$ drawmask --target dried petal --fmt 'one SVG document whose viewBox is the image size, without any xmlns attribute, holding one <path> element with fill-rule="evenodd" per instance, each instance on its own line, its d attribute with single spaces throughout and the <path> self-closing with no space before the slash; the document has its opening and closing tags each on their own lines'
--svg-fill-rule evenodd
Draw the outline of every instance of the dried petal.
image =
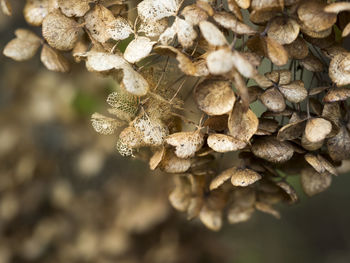
<svg viewBox="0 0 350 263">
<path fill-rule="evenodd" d="M 276 41 L 268 37 L 266 37 L 265 40 L 266 45 L 265 50 L 266 55 L 268 56 L 272 63 L 273 63 L 278 66 L 282 66 L 288 63 L 288 54 L 284 47 Z"/>
<path fill-rule="evenodd" d="M 187 171 L 190 167 L 191 165 L 191 160 L 189 159 L 182 159 L 178 157 L 171 151 L 169 151 L 167 150 L 163 159 L 160 165 L 160 169 L 168 173 L 183 173 Z"/>
<path fill-rule="evenodd" d="M 226 81 L 214 80 L 205 80 L 196 87 L 194 93 L 194 97 L 198 105 L 199 109 L 203 111 L 209 115 L 220 115 L 228 113 L 231 111 L 236 100 L 235 95 L 232 89 L 230 82 Z"/>
<path fill-rule="evenodd" d="M 350 96 L 350 89 L 345 87 L 341 87 L 341 88 L 330 89 L 323 99 L 326 102 L 334 102 L 347 100 Z"/>
<path fill-rule="evenodd" d="M 45 44 L 42 49 L 41 54 L 41 60 L 47 69 L 52 70 L 50 71 L 62 72 L 64 73 L 69 71 L 70 69 L 70 65 L 67 59 L 58 51 Z"/>
<path fill-rule="evenodd" d="M 309 53 L 308 56 L 301 60 L 300 59 L 300 64 L 306 69 L 309 71 L 314 72 L 322 72 L 324 68 L 324 67 L 321 61 L 315 56 L 311 53 Z"/>
<path fill-rule="evenodd" d="M 306 42 L 303 38 L 299 37 L 289 44 L 284 46 L 290 58 L 297 59 L 304 59 L 309 54 L 309 50 Z"/>
<path fill-rule="evenodd" d="M 201 8 L 195 4 L 191 5 L 189 5 L 184 8 L 181 12 L 182 16 L 184 17 L 186 21 L 193 25 L 197 25 L 202 21 L 207 20 L 208 16 L 208 14 Z"/>
<path fill-rule="evenodd" d="M 277 135 L 277 139 L 281 141 L 289 140 L 293 140 L 301 136 L 305 128 L 306 122 L 305 120 L 298 120 L 300 121 L 293 122 L 288 124 L 284 126 L 279 130 Z"/>
<path fill-rule="evenodd" d="M 226 12 L 217 12 L 219 13 L 215 13 L 213 17 L 216 22 L 221 26 L 225 28 L 229 29 L 236 33 L 240 35 L 251 35 L 256 33 L 256 30 L 249 26 L 239 21 L 238 21 L 236 17 Z"/>
<path fill-rule="evenodd" d="M 270 80 L 281 85 L 285 85 L 290 83 L 292 79 L 292 75 L 290 70 L 285 70 L 281 69 L 283 70 L 274 70 L 265 74 L 266 77 Z"/>
<path fill-rule="evenodd" d="M 221 49 L 211 52 L 207 57 L 207 65 L 210 73 L 214 75 L 219 75 L 227 73 L 233 68 L 234 64 L 234 62 L 232 57 L 232 53 L 229 49 L 223 48 L 225 49 Z"/>
<path fill-rule="evenodd" d="M 213 24 L 211 22 L 205 21 L 201 21 L 199 24 L 200 29 L 202 34 L 205 39 L 210 45 L 217 46 L 223 46 L 227 45 L 227 41 L 225 37 L 221 31 Z"/>
<path fill-rule="evenodd" d="M 301 181 L 302 187 L 304 191 L 308 196 L 312 196 L 322 192 L 326 190 L 331 185 L 332 177 L 329 173 L 321 174 L 320 174 L 312 168 L 308 166 L 308 168 L 303 169 L 301 173 Z"/>
<path fill-rule="evenodd" d="M 69 17 L 81 17 L 83 16 L 89 11 L 90 7 L 90 3 L 94 2 L 94 0 L 68 0 L 70 1 L 64 0 L 57 0 L 58 5 L 60 8 L 63 14 Z"/>
<path fill-rule="evenodd" d="M 223 134 L 210 134 L 207 140 L 208 146 L 214 150 L 214 151 L 224 153 L 224 152 L 235 151 L 242 149 L 246 146 L 246 143 L 242 141 L 236 139 L 230 136 Z"/>
<path fill-rule="evenodd" d="M 142 21 L 138 30 L 138 32 L 142 32 L 143 33 L 148 37 L 159 37 L 168 27 L 168 22 L 167 18 L 164 18 L 164 19 L 153 21 Z"/>
<path fill-rule="evenodd" d="M 337 3 L 332 3 L 328 5 L 324 8 L 324 11 L 328 13 L 334 13 L 336 14 L 340 12 L 346 11 L 350 11 L 350 3 L 346 2 L 335 2 Z"/>
<path fill-rule="evenodd" d="M 204 142 L 204 135 L 200 132 L 197 131 L 193 132 L 183 132 L 175 133 L 170 135 L 166 138 L 166 142 L 176 148 L 175 154 L 180 158 L 187 158 L 192 157 L 196 154 L 194 153 L 199 150 L 202 146 Z"/>
<path fill-rule="evenodd" d="M 297 11 L 299 19 L 310 29 L 317 32 L 320 31 L 327 29 L 333 26 L 333 25 L 336 21 L 337 17 L 336 14 L 328 13 L 324 11 L 325 6 L 326 8 L 326 3 L 316 0 L 308 0 L 310 1 L 306 1 L 302 2 Z"/>
<path fill-rule="evenodd" d="M 58 10 L 54 11 L 56 12 L 52 12 L 45 17 L 42 23 L 42 32 L 43 36 L 50 46 L 59 50 L 67 51 L 73 49 L 73 48 L 78 40 L 81 29 L 78 24 L 73 18 L 69 18 L 64 15 Z"/>
<path fill-rule="evenodd" d="M 145 37 L 139 36 L 130 42 L 126 49 L 124 53 L 124 57 L 128 62 L 133 63 L 139 62 L 141 60 L 146 57 L 151 53 L 153 46 L 156 42 L 152 41 L 149 38 Z"/>
<path fill-rule="evenodd" d="M 280 91 L 287 100 L 294 103 L 299 103 L 306 99 L 308 94 L 306 88 L 305 90 L 304 84 L 302 80 L 297 80 L 290 83 L 290 84 L 279 86 L 279 89 Z"/>
<path fill-rule="evenodd" d="M 0 6 L 2 11 L 5 15 L 10 16 L 12 15 L 12 8 L 9 1 L 7 0 L 1 0 L 0 2 Z"/>
<path fill-rule="evenodd" d="M 231 113 L 230 113 L 228 122 L 229 134 L 238 140 L 245 142 L 249 142 L 250 138 L 255 134 L 258 128 L 259 122 L 259 121 L 254 112 L 249 109 L 245 111 L 242 104 L 243 103 L 237 102 L 234 107 Z"/>
<path fill-rule="evenodd" d="M 177 11 L 179 7 L 179 1 L 175 0 L 143 0 L 142 2 L 137 5 L 137 9 L 138 13 L 142 20 L 146 21 L 153 20 L 159 20 L 163 18 L 176 15 Z"/>
<path fill-rule="evenodd" d="M 323 174 L 326 172 L 328 173 L 328 172 L 334 175 L 337 175 L 337 172 L 334 166 L 319 154 L 317 156 L 310 153 L 309 153 L 304 156 L 306 161 L 315 169 L 318 173 Z"/>
<path fill-rule="evenodd" d="M 278 16 L 273 19 L 270 24 L 268 31 L 267 30 L 268 37 L 273 39 L 282 45 L 289 44 L 291 43 L 298 37 L 300 29 L 299 25 L 295 20 L 291 18 L 287 18 L 282 16 Z"/>
<path fill-rule="evenodd" d="M 154 152 L 154 153 L 149 162 L 150 169 L 153 170 L 154 170 L 159 166 L 165 155 L 166 149 L 165 151 L 165 147 L 162 146 L 161 148 Z M 170 199 L 170 196 L 169 197 Z"/>
<path fill-rule="evenodd" d="M 294 152 L 294 148 L 293 147 L 289 142 L 277 140 L 275 137 L 269 136 L 265 136 L 255 140 L 252 146 L 252 150 L 253 154 L 260 158 L 264 159 L 270 162 L 276 163 L 280 163 L 285 162 L 292 158 Z"/>
<path fill-rule="evenodd" d="M 340 53 L 333 58 L 330 63 L 329 70 L 329 75 L 333 82 L 334 82 L 339 86 L 344 86 L 350 84 L 350 53 L 345 54 L 341 53 Z"/>
<path fill-rule="evenodd" d="M 348 131 L 346 127 L 345 126 L 341 126 L 340 130 L 337 135 L 327 140 L 327 146 L 328 152 L 331 158 L 335 161 L 339 161 L 343 160 L 348 159 L 350 158 L 350 136 Z"/>
<path fill-rule="evenodd" d="M 269 88 L 271 89 L 267 89 L 260 97 L 261 102 L 268 108 L 268 110 L 275 112 L 281 112 L 285 110 L 286 106 L 284 98 L 280 91 L 276 88 Z"/>
<path fill-rule="evenodd" d="M 52 11 L 57 8 L 58 8 L 57 3 L 55 0 L 27 0 L 26 4 L 23 11 L 24 13 L 25 20 L 30 24 L 34 26 L 39 26 L 41 25 L 44 18 Z"/>
<path fill-rule="evenodd" d="M 232 174 L 231 181 L 232 185 L 236 186 L 245 187 L 250 185 L 254 183 L 262 178 L 261 175 L 254 171 L 250 169 L 236 169 Z"/>
<path fill-rule="evenodd" d="M 114 134 L 117 128 L 122 126 L 125 124 L 124 123 L 112 118 L 104 116 L 104 115 L 98 113 L 94 113 L 91 118 L 93 129 L 94 127 L 95 131 L 101 134 L 107 135 Z"/>
<path fill-rule="evenodd" d="M 307 140 L 313 143 L 319 142 L 324 140 L 328 134 L 332 131 L 332 124 L 328 121 L 322 118 L 313 118 L 308 120 L 306 125 L 305 132 L 305 136 Z"/>
<path fill-rule="evenodd" d="M 24 29 L 17 29 L 15 32 L 16 38 L 10 41 L 5 47 L 3 51 L 4 55 L 13 59 L 17 61 L 22 61 L 27 60 L 33 57 L 39 48 L 41 44 L 41 39 L 32 32 L 28 30 Z"/>
</svg>

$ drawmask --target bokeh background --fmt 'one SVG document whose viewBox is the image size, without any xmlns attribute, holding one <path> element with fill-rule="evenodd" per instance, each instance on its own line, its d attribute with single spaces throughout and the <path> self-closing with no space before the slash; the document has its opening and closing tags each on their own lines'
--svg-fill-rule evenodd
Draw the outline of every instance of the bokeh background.
<svg viewBox="0 0 350 263">
<path fill-rule="evenodd" d="M 283 218 L 279 220 L 264 214 L 256 213 L 251 221 L 236 225 L 227 225 L 218 233 L 210 232 L 198 221 L 189 221 L 170 206 L 167 197 L 172 184 L 169 176 L 156 172 L 150 173 L 146 164 L 140 161 L 119 156 L 114 147 L 116 139 L 112 136 L 98 136 L 90 126 L 90 116 L 93 112 L 105 109 L 105 97 L 113 90 L 113 82 L 86 72 L 83 65 L 75 65 L 69 74 L 49 73 L 41 64 L 38 56 L 27 62 L 14 62 L 0 54 L 0 263 L 43 262 L 69 262 L 126 263 L 147 262 L 151 263 L 223 262 L 246 263 L 269 262 L 288 262 L 350 263 L 350 175 L 344 174 L 335 178 L 329 190 L 312 198 L 305 197 L 302 193 L 298 176 L 290 179 L 302 199 L 297 205 L 279 207 Z M 10 18 L 0 15 L 0 50 L 14 37 L 13 32 L 18 27 L 28 27 L 22 18 L 21 7 L 24 1 L 14 1 L 14 16 Z M 39 33 L 38 28 L 31 29 Z"/>
</svg>

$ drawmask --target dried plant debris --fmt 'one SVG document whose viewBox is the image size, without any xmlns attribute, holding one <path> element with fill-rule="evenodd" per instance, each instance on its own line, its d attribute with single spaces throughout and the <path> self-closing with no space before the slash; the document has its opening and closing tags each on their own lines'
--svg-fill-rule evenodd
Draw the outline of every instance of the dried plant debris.
<svg viewBox="0 0 350 263">
<path fill-rule="evenodd" d="M 84 60 L 87 71 L 112 79 L 116 87 L 107 98 L 106 114 L 94 113 L 90 120 L 96 132 L 108 136 L 115 136 L 116 148 L 121 155 L 146 160 L 151 170 L 159 170 L 171 174 L 176 186 L 169 196 L 170 203 L 190 219 L 198 218 L 205 226 L 217 232 L 222 226 L 225 218 L 232 224 L 249 220 L 257 210 L 279 218 L 280 214 L 273 206 L 281 201 L 291 205 L 298 201 L 298 194 L 286 179 L 291 173 L 300 175 L 303 188 L 307 195 L 318 194 L 330 186 L 332 177 L 338 174 L 337 166 L 350 158 L 350 112 L 348 102 L 350 95 L 350 52 L 341 45 L 344 37 L 350 34 L 349 3 L 345 1 L 301 0 L 225 0 L 221 1 L 139 0 L 134 6 L 124 0 L 27 0 L 22 14 L 30 26 L 41 26 L 42 38 L 27 29 L 16 29 L 14 38 L 8 42 L 3 51 L 4 55 L 17 61 L 30 60 L 41 49 L 40 59 L 47 69 L 58 72 L 69 72 L 72 61 L 79 63 Z M 221 156 L 233 151 L 241 159 L 235 167 L 219 164 Z M 12 15 L 11 0 L 0 0 L 1 11 L 6 15 Z"/>
</svg>

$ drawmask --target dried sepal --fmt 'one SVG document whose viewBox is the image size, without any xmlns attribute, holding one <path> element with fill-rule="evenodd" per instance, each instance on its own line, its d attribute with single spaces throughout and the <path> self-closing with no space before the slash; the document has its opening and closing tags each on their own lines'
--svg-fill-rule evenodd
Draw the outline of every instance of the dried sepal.
<svg viewBox="0 0 350 263">
<path fill-rule="evenodd" d="M 225 36 L 223 34 L 215 25 L 210 22 L 206 21 L 202 21 L 199 23 L 199 27 L 201 31 L 202 35 L 209 44 L 213 46 L 223 46 L 227 45 L 227 41 Z"/>
<path fill-rule="evenodd" d="M 293 204 L 297 202 L 299 199 L 297 194 L 295 190 L 291 185 L 286 182 L 282 181 L 278 182 L 275 184 L 280 187 L 284 192 L 285 193 L 287 194 L 288 198 L 288 202 L 289 204 Z"/>
<path fill-rule="evenodd" d="M 285 110 L 286 106 L 286 104 L 283 96 L 280 91 L 276 88 L 269 88 L 271 89 L 267 89 L 260 97 L 261 102 L 267 107 L 267 109 L 273 112 L 281 112 Z"/>
<path fill-rule="evenodd" d="M 350 84 L 350 53 L 346 53 L 346 54 L 341 53 L 337 55 L 331 60 L 329 67 L 329 76 L 332 80 L 335 83 L 339 86 L 344 86 Z"/>
<path fill-rule="evenodd" d="M 172 206 L 176 209 L 180 211 L 185 212 L 188 208 L 190 203 L 191 195 L 191 186 L 190 182 L 187 177 L 183 176 L 176 176 L 175 179 L 175 187 L 171 192 L 169 195 L 169 200 Z"/>
<path fill-rule="evenodd" d="M 289 44 L 291 43 L 298 37 L 300 28 L 298 23 L 293 19 L 291 18 L 287 18 L 282 16 L 278 16 L 271 20 L 269 28 L 267 32 L 268 37 L 273 39 L 282 45 Z"/>
<path fill-rule="evenodd" d="M 223 48 L 212 52 L 208 55 L 206 59 L 208 68 L 210 73 L 214 75 L 219 75 L 227 73 L 233 68 L 234 64 L 234 62 L 232 56 L 232 52 L 227 48 Z"/>
<path fill-rule="evenodd" d="M 9 1 L 7 0 L 1 0 L 0 2 L 0 6 L 2 11 L 5 15 L 10 16 L 12 15 L 12 7 Z"/>
<path fill-rule="evenodd" d="M 339 131 L 336 136 L 333 137 L 327 140 L 327 143 L 326 143 L 329 155 L 334 161 L 339 161 L 344 160 L 350 158 L 350 136 L 348 131 L 346 127 L 345 126 L 341 126 Z"/>
<path fill-rule="evenodd" d="M 234 138 L 230 136 L 223 134 L 210 134 L 207 140 L 207 143 L 210 148 L 217 152 L 221 152 L 222 153 L 232 151 L 236 151 L 245 148 L 246 144 L 246 142 L 241 141 Z"/>
<path fill-rule="evenodd" d="M 128 22 L 123 17 L 119 17 L 115 18 L 113 14 L 110 10 L 105 7 L 101 5 L 97 5 L 84 16 L 85 20 L 85 26 L 89 31 L 92 37 L 101 43 L 105 43 L 110 39 L 118 40 L 122 40 L 127 38 L 134 32 Z"/>
<path fill-rule="evenodd" d="M 236 139 L 247 143 L 250 139 L 256 132 L 258 128 L 259 121 L 254 112 L 249 109 L 245 110 L 241 102 L 237 102 L 229 116 L 228 122 L 229 134 Z"/>
<path fill-rule="evenodd" d="M 68 17 L 81 17 L 85 15 L 90 9 L 90 3 L 92 3 L 96 1 L 94 0 L 68 0 L 70 1 L 64 0 L 57 0 L 58 5 L 60 8 L 63 14 L 67 16 Z"/>
<path fill-rule="evenodd" d="M 280 85 L 286 85 L 290 83 L 292 79 L 292 74 L 290 70 L 285 70 L 281 69 L 283 70 L 274 70 L 270 72 L 265 73 L 265 76 L 270 80 L 273 82 L 277 83 Z M 272 87 L 272 82 L 271 85 Z"/>
<path fill-rule="evenodd" d="M 204 205 L 199 214 L 199 218 L 204 225 L 210 229 L 214 231 L 218 231 L 221 229 L 222 225 L 222 211 L 218 209 L 218 210 L 211 209 L 205 205 Z"/>
<path fill-rule="evenodd" d="M 350 89 L 345 87 L 339 87 L 341 88 L 330 89 L 327 93 L 323 99 L 323 101 L 328 103 L 332 102 L 343 101 L 347 100 L 350 96 Z"/>
<path fill-rule="evenodd" d="M 312 118 L 307 121 L 305 129 L 305 136 L 307 140 L 313 143 L 319 142 L 324 140 L 328 134 L 332 131 L 332 125 L 328 120 L 321 118 Z"/>
<path fill-rule="evenodd" d="M 230 14 L 226 12 L 216 12 L 213 17 L 216 22 L 221 26 L 225 28 L 229 29 L 236 33 L 240 35 L 252 35 L 256 33 L 256 30 L 249 26 L 237 20 L 237 18 L 231 14 Z"/>
<path fill-rule="evenodd" d="M 68 60 L 58 51 L 45 44 L 42 49 L 40 57 L 41 61 L 45 66 L 48 69 L 52 71 L 65 73 L 70 71 L 70 64 Z"/>
<path fill-rule="evenodd" d="M 297 37 L 292 43 L 285 45 L 284 46 L 290 58 L 297 59 L 304 59 L 309 53 L 308 45 L 304 39 L 300 37 Z"/>
<path fill-rule="evenodd" d="M 333 13 L 337 14 L 344 11 L 350 11 L 350 3 L 348 2 L 334 2 L 324 7 L 324 11 L 328 13 Z"/>
<path fill-rule="evenodd" d="M 279 126 L 279 124 L 276 120 L 272 119 L 264 118 L 259 118 L 259 123 L 258 130 L 255 135 L 270 135 L 276 132 Z"/>
<path fill-rule="evenodd" d="M 191 160 L 189 159 L 183 159 L 176 156 L 172 151 L 168 150 L 166 150 L 166 152 L 159 166 L 161 170 L 167 173 L 183 173 L 185 172 L 190 168 L 191 164 Z"/>
<path fill-rule="evenodd" d="M 312 196 L 320 193 L 326 190 L 330 186 L 332 181 L 332 177 L 331 174 L 327 173 L 321 174 L 319 173 L 311 167 L 307 167 L 309 168 L 304 168 L 301 173 L 301 184 L 304 191 L 308 196 Z"/>
<path fill-rule="evenodd" d="M 148 38 L 146 37 L 138 36 L 133 40 L 129 43 L 124 53 L 124 59 L 133 64 L 134 63 L 138 62 L 149 55 L 151 53 L 153 46 L 156 42 L 152 41 Z"/>
<path fill-rule="evenodd" d="M 274 64 L 278 66 L 282 66 L 288 63 L 288 54 L 286 50 L 283 46 L 273 39 L 266 37 L 265 40 L 265 52 L 267 56 L 271 61 Z"/>
<path fill-rule="evenodd" d="M 273 163 L 280 163 L 285 162 L 292 158 L 292 157 L 294 153 L 294 149 L 292 145 L 288 142 L 284 141 L 280 141 L 275 138 L 276 137 L 270 136 L 265 136 L 258 139 L 254 140 L 254 143 L 252 145 L 252 151 L 254 155 L 258 157 L 266 160 Z"/>
<path fill-rule="evenodd" d="M 210 79 L 202 82 L 195 88 L 194 95 L 195 100 L 200 110 L 204 112 L 209 115 L 222 115 L 230 112 L 232 109 L 236 100 L 236 98 L 231 86 L 230 82 L 226 81 L 218 80 L 210 80 Z"/>
<path fill-rule="evenodd" d="M 154 170 L 159 166 L 165 155 L 166 150 L 164 146 L 161 146 L 160 148 L 156 150 L 152 156 L 149 161 L 149 166 L 151 170 Z"/>
<path fill-rule="evenodd" d="M 209 188 L 211 191 L 216 189 L 218 188 L 230 179 L 232 175 L 233 171 L 234 171 L 238 168 L 234 167 L 229 169 L 228 169 L 222 172 L 213 179 L 210 184 Z"/>
<path fill-rule="evenodd" d="M 298 80 L 294 81 L 289 84 L 279 86 L 279 89 L 280 91 L 287 100 L 294 103 L 299 103 L 305 100 L 306 99 L 308 94 L 307 91 L 304 86 L 304 82 L 301 80 Z"/>
<path fill-rule="evenodd" d="M 256 69 L 245 56 L 241 53 L 237 51 L 233 51 L 232 54 L 231 58 L 233 61 L 234 66 L 239 73 L 243 76 L 247 78 L 251 78 L 255 77 L 258 73 Z"/>
<path fill-rule="evenodd" d="M 99 134 L 107 135 L 114 134 L 117 128 L 123 126 L 125 123 L 122 122 L 117 120 L 103 115 L 98 113 L 94 113 L 91 118 L 92 125 L 96 132 L 101 133 Z"/>
<path fill-rule="evenodd" d="M 262 178 L 260 174 L 259 174 L 253 170 L 249 169 L 239 169 L 239 168 L 232 172 L 231 181 L 232 185 L 235 186 L 246 187 L 254 183 Z"/>
<path fill-rule="evenodd" d="M 175 147 L 176 147 L 175 154 L 180 158 L 186 158 L 193 157 L 197 151 L 201 148 L 204 142 L 204 136 L 200 131 L 196 131 L 194 132 L 183 132 L 175 133 L 170 135 L 165 139 L 166 143 Z"/>
<path fill-rule="evenodd" d="M 300 120 L 298 121 L 292 122 L 284 126 L 279 130 L 277 135 L 277 139 L 281 141 L 289 140 L 293 140 L 301 136 L 305 128 L 306 122 L 306 120 Z"/>
<path fill-rule="evenodd" d="M 207 12 L 195 4 L 191 5 L 187 5 L 181 12 L 182 16 L 184 17 L 186 21 L 193 25 L 197 25 L 202 21 L 207 20 L 208 16 Z"/>
<path fill-rule="evenodd" d="M 50 13 L 43 19 L 42 25 L 42 32 L 43 36 L 50 46 L 59 50 L 67 51 L 73 49 L 73 48 L 78 40 L 81 29 L 78 23 L 73 19 L 69 18 L 64 15 L 58 10 Z"/>
<path fill-rule="evenodd" d="M 25 20 L 31 25 L 35 26 L 39 26 L 42 24 L 43 20 L 49 13 L 58 8 L 57 2 L 54 0 L 27 0 L 23 11 Z"/>
<path fill-rule="evenodd" d="M 269 204 L 262 202 L 256 202 L 255 204 L 255 208 L 260 211 L 264 213 L 265 213 L 269 214 L 273 216 L 277 219 L 280 219 L 280 213 Z"/>
<path fill-rule="evenodd" d="M 300 65 L 301 65 L 306 69 L 309 71 L 314 72 L 322 72 L 324 68 L 324 67 L 322 63 L 319 58 L 315 56 L 311 53 L 309 53 L 304 59 L 300 60 Z"/>
<path fill-rule="evenodd" d="M 317 32 L 328 29 L 328 28 L 332 27 L 335 22 L 336 22 L 337 16 L 336 14 L 325 12 L 324 9 L 327 5 L 323 1 L 313 0 L 303 1 L 299 7 L 297 11 L 298 16 L 305 26 L 312 30 Z"/>
<path fill-rule="evenodd" d="M 138 14 L 141 18 L 142 20 L 147 21 L 151 20 L 152 21 L 159 20 L 163 18 L 176 15 L 177 11 L 179 7 L 179 1 L 177 0 L 144 0 L 138 4 L 137 7 Z"/>
<path fill-rule="evenodd" d="M 146 34 L 145 35 L 145 36 L 153 38 L 154 37 L 158 37 L 166 30 L 168 26 L 168 22 L 167 18 L 164 18 L 159 20 L 153 21 L 141 21 L 141 23 L 138 29 L 138 32 Z"/>
<path fill-rule="evenodd" d="M 10 41 L 5 47 L 3 51 L 4 55 L 13 59 L 17 61 L 22 61 L 27 60 L 33 57 L 39 48 L 41 44 L 41 39 L 31 31 L 24 29 L 17 29 L 15 32 L 16 38 Z"/>
<path fill-rule="evenodd" d="M 307 153 L 304 157 L 307 162 L 320 174 L 329 173 L 333 175 L 337 175 L 337 173 L 336 169 L 332 164 L 319 154 L 317 156 L 313 154 L 309 153 Z"/>
</svg>

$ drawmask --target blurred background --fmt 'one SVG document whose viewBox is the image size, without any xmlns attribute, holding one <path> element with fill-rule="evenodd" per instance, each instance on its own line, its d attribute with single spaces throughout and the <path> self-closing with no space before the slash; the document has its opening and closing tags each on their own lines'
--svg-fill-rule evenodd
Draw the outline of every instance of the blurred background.
<svg viewBox="0 0 350 263">
<path fill-rule="evenodd" d="M 199 221 L 187 221 L 185 217 L 170 207 L 167 196 L 171 188 L 169 175 L 149 171 L 147 164 L 140 161 L 119 156 L 115 149 L 116 138 L 112 136 L 98 136 L 89 124 L 92 112 L 105 110 L 105 98 L 113 89 L 113 83 L 86 71 L 83 64 L 75 65 L 69 74 L 60 74 L 47 71 L 40 63 L 38 55 L 28 62 L 14 62 L 0 54 L 0 263 L 43 262 L 91 262 L 106 263 L 113 262 L 124 263 L 145 262 L 150 263 L 227 262 L 244 263 L 267 262 L 291 262 L 350 263 L 350 175 L 341 175 L 334 179 L 329 190 L 312 198 L 305 197 L 302 193 L 298 177 L 290 178 L 302 201 L 294 206 L 280 206 L 282 219 L 278 220 L 265 214 L 257 213 L 246 223 L 225 226 L 219 233 L 208 231 Z M 14 5 L 14 16 L 10 18 L 0 15 L 0 50 L 14 37 L 14 30 L 19 27 L 29 28 L 24 22 L 21 12 L 22 1 L 12 1 Z M 40 34 L 37 28 L 31 28 Z"/>
</svg>

